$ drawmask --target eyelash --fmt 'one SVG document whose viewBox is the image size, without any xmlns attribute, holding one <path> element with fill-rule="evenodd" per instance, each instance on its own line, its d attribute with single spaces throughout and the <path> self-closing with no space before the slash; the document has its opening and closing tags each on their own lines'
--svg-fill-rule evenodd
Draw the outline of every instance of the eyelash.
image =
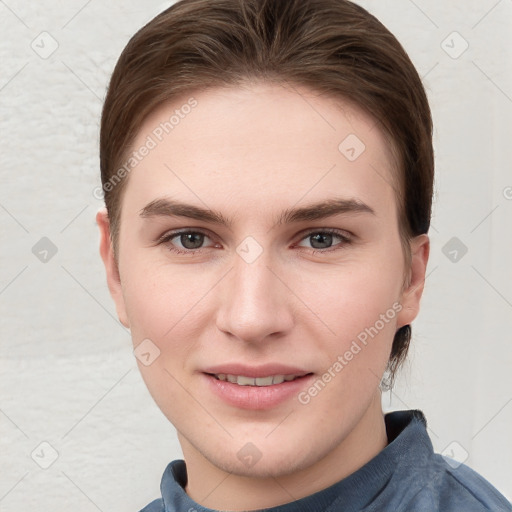
<svg viewBox="0 0 512 512">
<path fill-rule="evenodd" d="M 209 238 L 211 238 L 208 233 L 199 229 L 195 230 L 188 229 L 190 230 L 180 230 L 166 233 L 157 240 L 157 245 L 166 244 L 169 251 L 179 254 L 183 254 L 190 255 L 200 253 L 204 248 L 182 250 L 170 244 L 171 240 L 183 234 L 201 234 Z M 331 252 L 343 249 L 347 245 L 353 241 L 345 233 L 335 229 L 329 228 L 325 229 L 317 230 L 311 230 L 305 233 L 300 240 L 300 242 L 315 234 L 328 234 L 337 236 L 342 241 L 338 245 L 323 249 L 316 249 L 312 248 L 312 254 Z"/>
</svg>

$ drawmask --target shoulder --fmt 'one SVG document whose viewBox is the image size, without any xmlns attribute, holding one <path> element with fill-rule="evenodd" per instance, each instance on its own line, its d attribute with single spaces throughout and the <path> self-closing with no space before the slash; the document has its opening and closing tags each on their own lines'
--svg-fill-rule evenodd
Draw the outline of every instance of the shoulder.
<svg viewBox="0 0 512 512">
<path fill-rule="evenodd" d="M 386 415 L 386 424 L 390 443 L 383 453 L 387 452 L 393 466 L 390 477 L 385 488 L 375 503 L 381 505 L 385 503 L 385 507 L 381 507 L 379 512 L 392 508 L 393 512 L 431 512 L 435 511 L 450 512 L 512 512 L 512 505 L 492 484 L 470 467 L 435 452 L 430 437 L 428 436 L 426 419 L 421 411 L 417 410 L 397 411 Z"/>
<path fill-rule="evenodd" d="M 427 511 L 437 510 L 445 512 L 512 512 L 512 504 L 494 487 L 485 479 L 475 471 L 465 464 L 459 464 L 438 454 L 433 454 L 430 466 L 421 476 L 422 484 L 415 495 L 410 497 L 410 501 L 404 510 Z"/>
<path fill-rule="evenodd" d="M 465 510 L 507 512 L 512 512 L 512 504 L 493 486 L 484 478 L 470 467 L 464 464 L 460 464 L 439 454 L 434 454 L 434 462 L 436 466 L 440 475 L 439 496 L 440 510 L 457 510 L 462 507 Z"/>
</svg>

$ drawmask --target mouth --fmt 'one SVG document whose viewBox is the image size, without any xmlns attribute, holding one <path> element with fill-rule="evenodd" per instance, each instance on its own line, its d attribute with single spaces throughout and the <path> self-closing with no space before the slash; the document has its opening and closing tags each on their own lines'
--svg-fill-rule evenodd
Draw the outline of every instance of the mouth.
<svg viewBox="0 0 512 512">
<path fill-rule="evenodd" d="M 291 382 L 311 374 L 291 374 L 285 375 L 283 374 L 271 375 L 263 377 L 251 377 L 243 375 L 238 375 L 220 373 L 216 374 L 207 374 L 220 381 L 227 382 L 241 386 L 247 386 L 266 387 L 278 384 L 282 384 L 284 382 Z"/>
<path fill-rule="evenodd" d="M 295 400 L 300 392 L 309 385 L 314 378 L 314 374 L 298 368 L 293 368 L 280 365 L 267 365 L 267 367 L 251 367 L 239 365 L 223 365 L 222 367 L 210 368 L 202 372 L 205 379 L 206 388 L 225 403 L 238 409 L 257 410 L 270 410 L 283 404 Z"/>
</svg>

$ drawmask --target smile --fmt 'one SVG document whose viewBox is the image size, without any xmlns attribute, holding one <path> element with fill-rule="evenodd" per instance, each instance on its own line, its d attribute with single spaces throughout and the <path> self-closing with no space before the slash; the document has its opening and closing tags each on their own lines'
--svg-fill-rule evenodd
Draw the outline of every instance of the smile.
<svg viewBox="0 0 512 512">
<path fill-rule="evenodd" d="M 264 377 L 250 377 L 241 375 L 221 374 L 214 374 L 214 377 L 218 380 L 225 381 L 242 386 L 255 386 L 264 387 L 282 383 L 286 381 L 292 381 L 301 376 L 299 375 L 272 375 Z"/>
<path fill-rule="evenodd" d="M 297 398 L 298 394 L 305 389 L 314 378 L 314 373 L 309 372 L 302 366 L 294 366 L 277 362 L 270 362 L 256 366 L 235 362 L 227 362 L 211 366 L 201 369 L 202 379 L 206 389 L 227 404 L 238 409 L 255 410 L 270 410 L 279 406 L 285 402 L 289 403 Z"/>
</svg>

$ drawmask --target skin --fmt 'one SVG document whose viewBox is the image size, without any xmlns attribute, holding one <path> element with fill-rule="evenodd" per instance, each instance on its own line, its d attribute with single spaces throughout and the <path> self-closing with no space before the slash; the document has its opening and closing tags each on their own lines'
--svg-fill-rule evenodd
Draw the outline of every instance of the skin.
<svg viewBox="0 0 512 512">
<path fill-rule="evenodd" d="M 396 329 L 413 321 L 418 312 L 429 251 L 429 240 L 425 234 L 411 240 L 411 261 L 406 261 L 399 234 L 395 189 L 391 186 L 397 174 L 388 142 L 371 117 L 349 102 L 320 97 L 307 90 L 255 82 L 245 87 L 216 89 L 194 94 L 198 104 L 130 173 L 122 201 L 118 262 L 113 255 L 107 213 L 103 208 L 96 216 L 101 235 L 100 250 L 120 321 L 131 330 L 134 346 L 149 338 L 161 353 L 148 367 L 138 362 L 140 371 L 156 403 L 177 429 L 188 471 L 187 493 L 204 507 L 235 511 L 270 507 L 310 495 L 351 474 L 379 453 L 387 444 L 379 383 L 387 363 Z M 253 366 L 273 361 L 296 366 L 321 377 L 361 333 L 398 302 L 402 308 L 307 405 L 299 402 L 296 396 L 268 409 L 246 410 L 227 404 L 206 387 L 202 370 L 213 364 L 238 362 Z M 336 197 L 363 202 L 375 211 L 343 213 L 322 219 L 274 224 L 281 211 Z M 220 212 L 231 221 L 230 227 L 178 216 L 140 217 L 140 211 L 151 201 L 164 197 Z M 140 147 L 156 127 L 187 101 L 163 105 L 146 118 L 133 147 Z M 206 233 L 201 249 L 185 249 L 178 236 L 163 244 L 155 241 L 164 234 L 184 227 Z M 367 148 L 356 160 L 350 162 L 337 147 L 350 134 L 356 134 Z M 237 254 L 238 245 L 251 235 L 263 251 L 251 264 Z M 236 454 L 250 441 L 262 456 L 249 468 Z M 348 243 L 335 236 L 319 247 L 318 233 L 331 228 L 351 237 Z M 172 246 L 191 253 L 172 253 Z"/>
</svg>

